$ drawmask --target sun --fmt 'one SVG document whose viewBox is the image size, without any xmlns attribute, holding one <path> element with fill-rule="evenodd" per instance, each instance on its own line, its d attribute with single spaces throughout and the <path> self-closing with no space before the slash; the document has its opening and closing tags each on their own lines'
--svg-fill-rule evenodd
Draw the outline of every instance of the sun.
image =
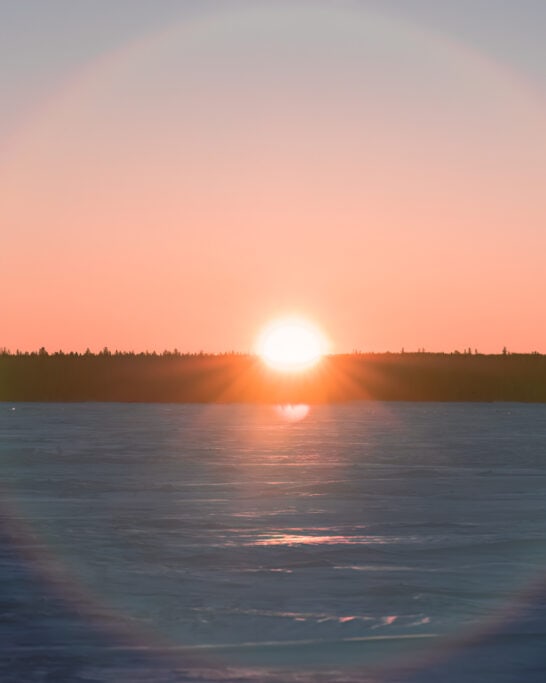
<svg viewBox="0 0 546 683">
<path fill-rule="evenodd" d="M 306 320 L 299 318 L 287 318 L 272 322 L 262 332 L 258 339 L 257 346 L 257 353 L 267 365 L 276 370 L 288 372 L 297 372 L 311 367 L 317 363 L 327 351 L 326 339 L 320 330 Z"/>
</svg>

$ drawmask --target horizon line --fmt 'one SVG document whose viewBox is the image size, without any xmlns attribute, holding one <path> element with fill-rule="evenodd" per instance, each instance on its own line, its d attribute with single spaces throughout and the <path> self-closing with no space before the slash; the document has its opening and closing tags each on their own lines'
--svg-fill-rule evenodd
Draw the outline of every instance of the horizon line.
<svg viewBox="0 0 546 683">
<path fill-rule="evenodd" d="M 92 351 L 89 347 L 84 351 L 58 349 L 54 351 L 48 351 L 46 347 L 42 347 L 32 350 L 10 349 L 6 347 L 0 347 L 0 356 L 6 357 L 17 356 L 40 356 L 44 357 L 55 356 L 84 356 L 104 357 L 127 356 L 178 357 L 215 357 L 228 356 L 251 357 L 260 358 L 259 354 L 254 351 L 227 350 L 223 351 L 184 351 L 177 348 L 159 350 L 125 350 L 117 349 L 113 350 L 106 346 L 98 351 Z M 450 351 L 440 350 L 441 351 L 428 350 L 424 347 L 420 347 L 414 350 L 408 350 L 403 347 L 399 351 L 383 350 L 368 350 L 354 349 L 350 351 L 343 351 L 322 354 L 322 358 L 345 356 L 390 355 L 421 355 L 502 356 L 512 355 L 521 356 L 545 356 L 546 352 L 532 351 L 511 351 L 505 345 L 500 352 L 482 352 L 475 348 L 468 347 L 462 350 L 455 349 Z"/>
</svg>

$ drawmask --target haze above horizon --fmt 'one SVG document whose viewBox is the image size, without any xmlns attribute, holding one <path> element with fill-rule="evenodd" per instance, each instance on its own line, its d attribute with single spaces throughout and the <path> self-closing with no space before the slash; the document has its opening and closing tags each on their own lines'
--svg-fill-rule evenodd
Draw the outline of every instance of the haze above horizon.
<svg viewBox="0 0 546 683">
<path fill-rule="evenodd" d="M 12 349 L 184 349 L 190 352 L 250 351 L 261 328 L 280 316 L 302 315 L 327 333 L 333 353 L 362 349 L 477 349 L 483 353 L 546 351 L 539 296 L 546 288 L 546 205 L 543 198 L 546 164 L 546 45 L 543 40 L 546 6 L 541 0 L 468 0 L 438 3 L 432 0 L 306 1 L 118 0 L 114 3 L 29 0 L 0 6 L 1 72 L 5 105 L 0 115 L 0 199 L 2 207 L 0 270 L 2 332 L 0 346 Z"/>
</svg>

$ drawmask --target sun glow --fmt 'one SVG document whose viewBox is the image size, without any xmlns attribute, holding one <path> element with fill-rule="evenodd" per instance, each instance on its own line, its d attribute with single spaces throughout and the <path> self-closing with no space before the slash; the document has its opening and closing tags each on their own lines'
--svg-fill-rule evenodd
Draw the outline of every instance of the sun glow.
<svg viewBox="0 0 546 683">
<path fill-rule="evenodd" d="M 325 337 L 318 329 L 306 321 L 298 318 L 291 318 L 274 322 L 263 331 L 259 338 L 257 346 L 257 353 L 264 361 L 268 365 L 274 369 L 289 372 L 300 371 L 311 367 L 317 363 L 326 352 L 327 346 Z"/>
</svg>

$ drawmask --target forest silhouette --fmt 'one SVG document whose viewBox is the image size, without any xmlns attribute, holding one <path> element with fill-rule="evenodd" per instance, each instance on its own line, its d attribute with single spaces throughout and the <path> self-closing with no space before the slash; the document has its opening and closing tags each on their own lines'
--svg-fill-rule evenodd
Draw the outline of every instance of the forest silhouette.
<svg viewBox="0 0 546 683">
<path fill-rule="evenodd" d="M 207 402 L 296 403 L 321 403 L 371 399 L 399 401 L 482 401 L 546 402 L 546 354 L 511 354 L 505 349 L 498 355 L 473 354 L 470 349 L 463 353 L 357 353 L 326 356 L 314 368 L 298 373 L 283 373 L 270 369 L 257 356 L 237 353 L 213 354 L 185 354 L 175 351 L 135 353 L 111 352 L 106 348 L 100 353 L 48 353 L 44 348 L 30 353 L 0 351 L 0 401 L 113 402 Z"/>
</svg>

